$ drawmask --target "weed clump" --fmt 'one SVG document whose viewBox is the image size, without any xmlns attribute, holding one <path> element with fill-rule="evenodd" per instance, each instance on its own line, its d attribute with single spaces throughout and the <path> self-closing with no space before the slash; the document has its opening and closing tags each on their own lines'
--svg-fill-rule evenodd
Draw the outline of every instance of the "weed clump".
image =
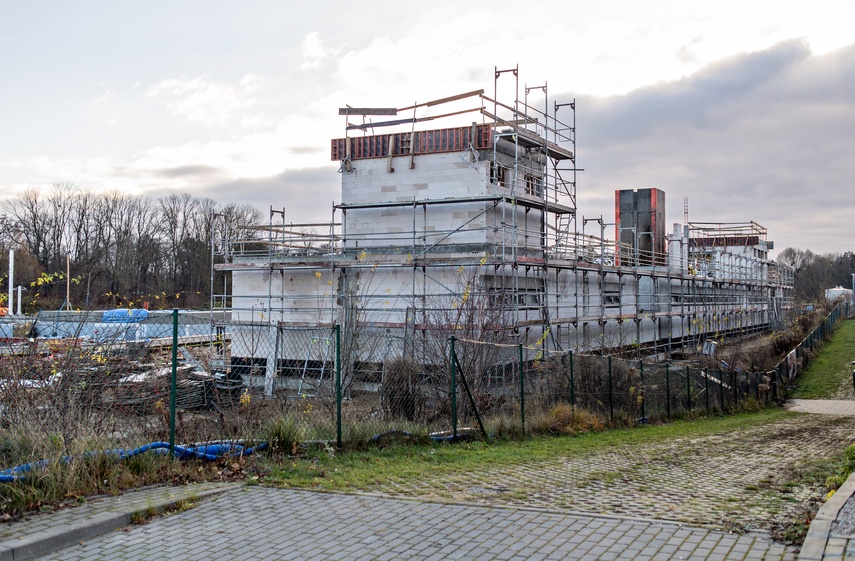
<svg viewBox="0 0 855 561">
<path fill-rule="evenodd" d="M 606 428 L 605 420 L 599 416 L 587 410 L 564 404 L 560 404 L 552 407 L 542 416 L 533 423 L 531 429 L 533 433 L 558 435 L 562 434 L 575 435 L 601 431 Z"/>
<path fill-rule="evenodd" d="M 825 484 L 829 491 L 835 491 L 842 485 L 855 470 L 855 444 L 846 447 L 842 463 L 838 469 L 837 473 L 827 478 Z"/>
<path fill-rule="evenodd" d="M 267 422 L 263 429 L 264 439 L 268 444 L 268 450 L 272 454 L 296 455 L 298 446 L 303 440 L 303 427 L 294 417 L 283 414 Z"/>
</svg>

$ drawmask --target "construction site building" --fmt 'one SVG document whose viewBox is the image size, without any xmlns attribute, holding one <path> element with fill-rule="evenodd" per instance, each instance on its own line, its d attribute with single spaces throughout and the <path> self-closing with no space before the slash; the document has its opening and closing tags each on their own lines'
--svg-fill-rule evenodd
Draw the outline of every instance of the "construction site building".
<svg viewBox="0 0 855 561">
<path fill-rule="evenodd" d="M 254 365 L 273 377 L 290 361 L 303 359 L 278 348 L 269 326 L 341 326 L 343 338 L 359 342 L 355 361 L 376 364 L 402 356 L 427 361 L 427 339 L 445 334 L 465 333 L 480 340 L 523 344 L 529 354 L 568 351 L 609 352 L 628 348 L 668 355 L 675 349 L 697 346 L 708 337 L 720 338 L 766 331 L 780 322 L 792 299 L 792 270 L 769 260 L 767 230 L 752 222 L 734 224 L 676 223 L 671 234 L 665 234 L 665 193 L 657 189 L 615 191 L 615 220 L 579 216 L 576 205 L 575 100 L 550 101 L 546 86 L 520 88 L 517 69 L 496 70 L 493 97 L 481 90 L 400 108 L 341 108 L 347 134 L 331 141 L 331 159 L 341 166 L 341 203 L 334 204 L 329 224 L 284 223 L 284 212 L 273 211 L 267 225 L 257 225 L 255 239 L 227 240 L 218 270 L 231 272 L 231 290 L 211 297 L 215 306 L 232 312 L 232 368 Z M 496 93 L 502 80 L 513 83 L 513 100 L 502 104 Z M 276 349 L 260 357 L 257 348 Z M 614 241 L 605 237 L 614 225 Z M 538 108 L 528 100 L 537 95 Z M 437 129 L 440 120 L 451 126 Z"/>
</svg>

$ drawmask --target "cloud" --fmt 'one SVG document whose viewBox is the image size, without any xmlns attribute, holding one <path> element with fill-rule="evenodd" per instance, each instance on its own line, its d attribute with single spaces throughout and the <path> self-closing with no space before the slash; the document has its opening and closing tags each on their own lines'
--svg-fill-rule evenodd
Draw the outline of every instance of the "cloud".
<svg viewBox="0 0 855 561">
<path fill-rule="evenodd" d="M 152 174 L 168 178 L 188 176 L 208 176 L 220 174 L 223 172 L 218 168 L 207 165 L 186 165 L 158 170 L 154 170 Z"/>
<path fill-rule="evenodd" d="M 811 20 L 832 45 L 847 33 L 845 17 L 831 21 L 819 11 L 792 10 L 786 26 L 781 11 L 769 22 L 772 5 L 747 8 L 751 17 L 733 19 L 736 1 L 702 8 L 670 2 L 670 18 L 662 18 L 663 5 L 629 4 L 620 10 L 597 3 L 561 8 L 533 34 L 526 26 L 505 26 L 500 15 L 518 5 L 502 0 L 490 10 L 454 4 L 432 6 L 430 10 L 389 9 L 383 27 L 357 25 L 365 7 L 348 3 L 342 18 L 317 18 L 317 29 L 294 24 L 285 34 L 277 23 L 271 34 L 209 34 L 211 43 L 198 59 L 183 56 L 173 65 L 175 49 L 164 49 L 157 63 L 126 68 L 131 75 L 111 74 L 115 91 L 96 80 L 101 95 L 87 87 L 84 95 L 40 103 L 47 110 L 11 111 L 4 122 L 23 114 L 3 151 L 1 197 L 17 186 L 46 184 L 67 179 L 88 187 L 151 193 L 191 192 L 200 196 L 245 197 L 261 205 L 288 206 L 329 219 L 329 203 L 341 196 L 336 162 L 329 162 L 329 138 L 344 136 L 344 119 L 335 114 L 343 105 L 399 107 L 481 88 L 493 96 L 493 65 L 511 69 L 519 62 L 519 81 L 507 73 L 498 80 L 498 98 L 512 101 L 515 89 L 549 82 L 549 104 L 577 99 L 578 164 L 585 169 L 578 181 L 579 216 L 613 216 L 615 188 L 661 187 L 668 192 L 669 222 L 682 219 L 682 197 L 689 196 L 692 220 L 755 220 L 767 226 L 780 247 L 791 244 L 818 251 L 842 250 L 852 237 L 833 230 L 853 212 L 849 197 L 855 163 L 849 149 L 855 96 L 855 49 L 848 47 L 816 56 L 802 40 L 783 41 L 768 49 L 769 41 L 806 35 L 815 46 L 818 35 L 803 30 L 802 20 Z M 234 53 L 215 61 L 209 56 L 229 41 Z M 759 50 L 728 57 L 750 47 Z"/>
<path fill-rule="evenodd" d="M 300 52 L 304 61 L 298 68 L 302 70 L 307 70 L 317 68 L 325 61 L 333 57 L 336 53 L 335 49 L 326 48 L 320 38 L 320 33 L 316 31 L 311 31 L 305 38 L 301 46 Z"/>
<path fill-rule="evenodd" d="M 111 89 L 108 89 L 102 94 L 96 98 L 91 101 L 91 104 L 95 106 L 104 104 L 115 98 L 117 95 L 117 93 Z"/>
<path fill-rule="evenodd" d="M 689 197 L 690 220 L 720 222 L 756 221 L 769 228 L 769 235 L 778 248 L 793 246 L 820 252 L 851 250 L 851 227 L 845 232 L 846 217 L 855 215 L 855 201 L 851 197 L 855 155 L 850 148 L 851 131 L 855 123 L 855 45 L 815 57 L 803 42 L 787 41 L 766 50 L 728 58 L 677 81 L 661 83 L 605 99 L 586 97 L 577 99 L 578 165 L 588 170 L 581 175 L 578 188 L 580 213 L 588 216 L 592 204 L 595 215 L 612 216 L 614 189 L 655 187 L 666 190 L 670 221 L 682 221 L 683 196 Z"/>
<path fill-rule="evenodd" d="M 262 77 L 250 74 L 245 76 L 235 83 L 221 82 L 214 81 L 204 76 L 188 79 L 178 78 L 164 79 L 149 88 L 146 93 L 148 97 L 166 99 L 165 107 L 169 112 L 185 121 L 211 127 L 220 127 L 246 118 L 246 110 L 255 104 L 257 99 L 254 95 L 267 85 L 267 81 Z"/>
<path fill-rule="evenodd" d="M 332 202 L 340 199 L 341 187 L 340 176 L 337 172 L 337 164 L 326 167 L 288 170 L 267 177 L 251 178 L 243 178 L 208 183 L 204 187 L 190 192 L 196 195 L 211 198 L 222 204 L 235 203 L 251 203 L 262 209 L 286 207 L 286 221 L 296 223 L 326 223 L 332 219 Z M 167 195 L 174 191 L 167 188 L 150 189 L 149 194 L 156 197 Z"/>
<path fill-rule="evenodd" d="M 621 140 L 634 140 L 651 134 L 653 130 L 660 131 L 665 127 L 679 127 L 687 130 L 717 128 L 728 124 L 727 113 L 758 89 L 764 94 L 776 94 L 768 86 L 781 80 L 782 76 L 810 55 L 808 46 L 798 40 L 777 45 L 769 50 L 732 57 L 708 66 L 683 79 L 640 88 L 624 95 L 601 98 L 583 97 L 579 103 L 598 125 L 587 133 L 588 140 L 596 145 L 614 142 L 613 131 L 622 130 Z"/>
<path fill-rule="evenodd" d="M 317 146 L 293 146 L 288 149 L 289 152 L 296 155 L 305 155 L 322 154 L 326 156 L 326 152 L 325 147 Z"/>
</svg>

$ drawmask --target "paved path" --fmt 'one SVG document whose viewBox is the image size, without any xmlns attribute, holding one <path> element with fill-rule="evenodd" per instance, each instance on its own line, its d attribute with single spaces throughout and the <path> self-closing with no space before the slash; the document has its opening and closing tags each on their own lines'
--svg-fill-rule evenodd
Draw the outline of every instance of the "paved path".
<svg viewBox="0 0 855 561">
<path fill-rule="evenodd" d="M 822 559 L 828 560 L 833 559 L 838 560 L 842 557 L 847 561 L 855 561 L 855 475 L 849 477 L 845 486 L 839 490 L 837 494 L 843 495 L 837 505 L 832 505 L 825 519 L 832 520 L 830 527 L 826 544 L 824 548 Z M 823 524 L 821 528 L 817 528 L 817 533 L 821 535 L 827 524 Z M 844 487 L 848 486 L 848 493 L 844 493 Z M 840 506 L 838 512 L 833 511 L 836 506 Z M 814 531 L 813 523 L 810 530 Z M 806 555 L 805 560 L 811 559 Z M 833 501 L 834 497 L 829 502 Z"/>
<path fill-rule="evenodd" d="M 799 561 L 855 561 L 855 473 L 845 483 L 820 509 L 813 520 L 799 555 Z M 786 405 L 787 410 L 829 417 L 855 417 L 855 400 L 838 399 L 830 400 L 814 400 L 794 399 L 788 401 Z M 850 444 L 854 438 L 850 436 Z"/>
<path fill-rule="evenodd" d="M 279 560 L 387 560 L 396 559 L 429 560 L 607 560 L 630 559 L 645 561 L 680 559 L 721 561 L 734 560 L 793 560 L 796 554 L 759 533 L 736 534 L 663 522 L 568 514 L 512 508 L 444 504 L 353 495 L 328 494 L 248 486 L 217 497 L 190 510 L 107 535 L 48 555 L 45 560 L 138 560 L 161 559 L 197 561 L 226 559 Z"/>
<path fill-rule="evenodd" d="M 233 489 L 240 485 L 235 483 L 201 483 L 177 487 L 165 486 L 155 486 L 113 497 L 90 498 L 83 504 L 53 512 L 31 515 L 22 520 L 0 524 L 0 561 L 23 561 L 35 558 L 76 542 L 94 537 L 131 523 L 135 516 L 146 517 L 161 511 L 181 501 L 194 501 Z"/>
<path fill-rule="evenodd" d="M 441 472 L 417 479 L 389 476 L 366 490 L 392 498 L 417 498 L 455 503 L 539 508 L 561 512 L 582 512 L 648 519 L 662 519 L 735 531 L 770 531 L 804 518 L 809 503 L 822 501 L 826 493 L 822 480 L 809 476 L 817 462 L 839 455 L 855 436 L 855 418 L 824 415 L 795 415 L 759 425 L 752 424 L 718 433 L 690 438 L 685 437 L 652 442 L 639 441 L 627 446 L 598 448 L 594 451 L 561 452 L 558 445 L 553 456 L 537 460 L 521 457 L 519 464 L 506 464 L 469 471 Z"/>
<path fill-rule="evenodd" d="M 798 412 L 847 417 L 855 417 L 855 400 L 818 400 L 792 399 L 787 402 L 786 407 L 788 410 Z"/>
<path fill-rule="evenodd" d="M 855 505 L 853 498 L 855 491 L 855 475 L 852 475 L 820 509 L 812 522 L 799 556 L 799 561 L 826 561 L 833 560 L 838 561 L 842 559 L 851 560 L 855 559 L 855 525 L 855 520 L 852 516 Z"/>
<path fill-rule="evenodd" d="M 637 443 L 633 446 L 594 453 L 582 453 L 469 474 L 449 474 L 437 479 L 388 481 L 369 495 L 348 496 L 254 487 L 234 489 L 191 510 L 95 538 L 99 534 L 119 526 L 116 504 L 145 511 L 158 495 L 173 496 L 176 488 L 155 488 L 117 498 L 91 501 L 82 506 L 0 528 L 0 561 L 34 558 L 32 545 L 39 536 L 25 536 L 27 527 L 51 541 L 56 533 L 86 541 L 51 555 L 46 559 L 327 559 L 593 559 L 794 560 L 798 549 L 771 542 L 768 535 L 773 520 L 787 521 L 817 490 L 799 484 L 799 463 L 840 452 L 855 436 L 855 417 L 846 413 L 855 404 L 794 402 L 790 405 L 814 412 L 722 434 L 662 443 Z M 825 522 L 811 526 L 815 547 L 803 549 L 803 559 L 840 559 L 848 550 L 855 561 L 855 531 L 834 530 L 831 526 L 847 495 L 842 488 L 823 508 Z M 111 528 L 98 524 L 104 515 L 113 520 Z M 102 528 L 97 532 L 79 531 L 88 525 Z"/>
</svg>

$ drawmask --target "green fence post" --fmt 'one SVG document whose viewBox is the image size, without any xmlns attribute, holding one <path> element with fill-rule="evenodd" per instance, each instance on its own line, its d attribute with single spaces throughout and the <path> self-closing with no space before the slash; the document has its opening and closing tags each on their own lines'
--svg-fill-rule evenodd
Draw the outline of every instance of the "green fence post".
<svg viewBox="0 0 855 561">
<path fill-rule="evenodd" d="M 724 414 L 725 410 L 725 403 L 724 382 L 723 371 L 719 369 L 718 372 L 719 372 L 720 404 L 721 414 Z"/>
<path fill-rule="evenodd" d="M 708 371 L 704 369 L 705 370 L 701 370 L 702 375 L 704 378 L 704 384 L 705 402 L 707 414 L 711 413 L 710 412 L 709 391 L 709 375 Z"/>
<path fill-rule="evenodd" d="M 666 363 L 665 367 L 666 389 L 666 417 L 669 422 L 671 420 L 670 397 L 670 385 L 669 364 Z"/>
<path fill-rule="evenodd" d="M 335 325 L 336 365 L 336 430 L 337 448 L 342 449 L 342 415 L 341 413 L 342 399 L 341 366 L 340 325 Z"/>
<path fill-rule="evenodd" d="M 612 371 L 612 358 L 610 355 L 608 358 L 608 392 L 609 398 L 610 418 L 610 422 L 614 422 L 613 396 Z"/>
<path fill-rule="evenodd" d="M 745 390 L 743 393 L 743 403 L 747 402 L 747 397 L 748 395 L 752 395 L 751 380 L 750 376 L 748 372 L 745 372 L 746 385 Z"/>
<path fill-rule="evenodd" d="M 176 408 L 177 380 L 177 373 L 178 335 L 178 309 L 174 307 L 172 315 L 172 346 L 171 367 L 170 406 L 169 429 L 169 445 L 170 453 L 174 458 L 175 442 Z"/>
<path fill-rule="evenodd" d="M 451 365 L 450 395 L 451 405 L 452 425 L 453 437 L 456 441 L 457 435 L 457 415 L 456 392 L 456 361 L 455 336 L 451 335 L 449 338 L 450 343 Z"/>
<path fill-rule="evenodd" d="M 575 414 L 575 408 L 576 404 L 575 395 L 574 367 L 573 351 L 569 351 L 570 369 L 570 375 L 571 405 L 573 413 Z"/>
<path fill-rule="evenodd" d="M 640 379 L 640 388 L 639 393 L 641 401 L 641 422 L 646 424 L 646 414 L 644 386 L 644 370 L 643 361 L 639 359 Z"/>
<path fill-rule="evenodd" d="M 738 381 L 737 373 L 735 371 L 732 373 L 733 383 L 733 388 L 734 406 L 735 410 L 738 406 L 738 391 L 737 387 Z"/>
<path fill-rule="evenodd" d="M 754 377 L 755 399 L 759 404 L 761 400 L 760 391 L 760 387 L 762 379 L 762 373 L 755 373 Z"/>
<path fill-rule="evenodd" d="M 769 372 L 771 376 L 772 394 L 773 400 L 777 401 L 778 397 L 777 392 L 777 381 L 778 369 L 777 367 Z"/>
<path fill-rule="evenodd" d="M 691 389 L 690 369 L 688 365 L 685 368 L 686 376 L 687 398 L 687 412 L 691 412 L 692 408 Z"/>
<path fill-rule="evenodd" d="M 519 361 L 520 399 L 521 427 L 523 437 L 525 434 L 525 397 L 524 374 L 524 368 L 523 345 L 519 343 L 518 348 Z"/>
</svg>

